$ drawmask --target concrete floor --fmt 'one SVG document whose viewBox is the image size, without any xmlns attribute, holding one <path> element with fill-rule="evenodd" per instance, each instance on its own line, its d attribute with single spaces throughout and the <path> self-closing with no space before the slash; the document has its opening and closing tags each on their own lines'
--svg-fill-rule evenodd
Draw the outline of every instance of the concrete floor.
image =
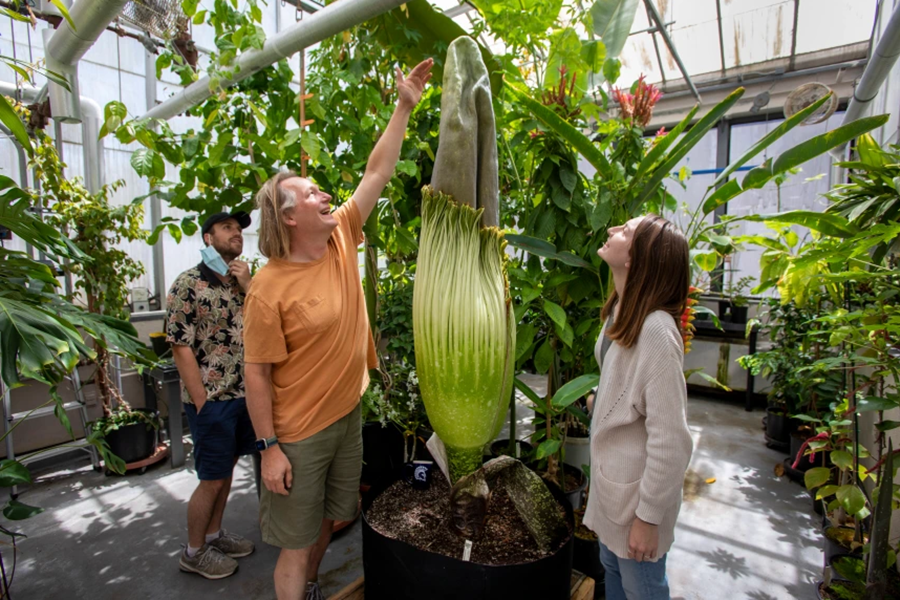
<svg viewBox="0 0 900 600">
<path fill-rule="evenodd" d="M 107 477 L 79 464 L 42 474 L 34 486 L 21 492 L 20 501 L 45 508 L 45 513 L 14 525 L 29 537 L 19 543 L 18 565 L 10 596 L 16 600 L 62 598 L 120 599 L 218 598 L 222 594 L 241 599 L 274 598 L 271 574 L 278 551 L 261 543 L 257 525 L 257 503 L 249 459 L 238 463 L 225 526 L 257 542 L 257 552 L 241 561 L 237 575 L 214 583 L 178 570 L 177 557 L 186 538 L 185 509 L 196 482 L 190 459 L 186 468 L 172 470 L 164 463 L 142 475 Z M 713 600 L 723 598 L 762 600 L 814 597 L 813 582 L 821 576 L 821 541 L 808 497 L 802 487 L 774 476 L 773 467 L 785 456 L 764 447 L 760 427 L 761 412 L 746 413 L 739 405 L 692 397 L 688 416 L 696 446 L 687 480 L 684 503 L 668 568 L 673 598 Z M 356 522 L 333 541 L 323 562 L 320 579 L 326 596 L 334 593 L 362 575 L 361 526 Z M 516 419 L 525 427 L 531 419 L 520 412 Z M 9 568 L 10 551 L 2 546 L 3 559 Z M 715 476 L 716 483 L 704 483 Z"/>
</svg>

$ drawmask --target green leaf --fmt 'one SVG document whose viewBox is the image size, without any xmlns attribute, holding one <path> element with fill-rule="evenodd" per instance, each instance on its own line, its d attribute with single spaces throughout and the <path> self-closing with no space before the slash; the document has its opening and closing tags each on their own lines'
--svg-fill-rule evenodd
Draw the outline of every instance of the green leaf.
<svg viewBox="0 0 900 600">
<path fill-rule="evenodd" d="M 310 157 L 313 162 L 319 162 L 319 159 L 321 151 L 321 145 L 316 134 L 308 130 L 304 130 L 301 135 L 301 146 L 303 149 Z"/>
<path fill-rule="evenodd" d="M 535 354 L 534 359 L 534 364 L 539 373 L 543 374 L 547 373 L 553 360 L 553 349 L 548 341 L 545 339 L 541 344 Z"/>
<path fill-rule="evenodd" d="M 573 193 L 578 180 L 576 175 L 568 165 L 561 165 L 559 171 L 559 177 L 565 189 L 569 194 Z"/>
<path fill-rule="evenodd" d="M 860 412 L 883 411 L 890 410 L 898 407 L 898 403 L 891 399 L 873 396 L 869 396 L 859 401 L 857 405 L 857 410 Z"/>
<path fill-rule="evenodd" d="M 621 61 L 616 58 L 608 58 L 604 61 L 603 70 L 603 75 L 606 82 L 610 85 L 614 85 L 619 78 L 621 71 Z"/>
<path fill-rule="evenodd" d="M 831 476 L 831 471 L 829 468 L 821 467 L 816 467 L 805 472 L 804 481 L 807 489 L 813 489 L 822 485 L 830 480 Z"/>
<path fill-rule="evenodd" d="M 554 323 L 561 327 L 565 327 L 567 319 L 564 309 L 554 302 L 548 300 L 544 300 L 544 310 Z"/>
<path fill-rule="evenodd" d="M 4 507 L 3 514 L 8 520 L 24 520 L 32 517 L 44 511 L 44 509 L 27 505 L 16 500 L 10 499 Z"/>
<path fill-rule="evenodd" d="M 198 6 L 201 0 L 182 0 L 181 5 L 182 9 L 187 17 L 192 17 L 195 13 Z"/>
<path fill-rule="evenodd" d="M 711 252 L 695 254 L 694 259 L 698 266 L 706 272 L 710 272 L 715 269 L 716 265 L 718 264 L 719 256 L 717 252 L 713 251 Z"/>
<path fill-rule="evenodd" d="M 533 403 L 539 406 L 543 404 L 543 399 L 538 396 L 527 384 L 517 377 L 514 377 L 514 386 Z"/>
<path fill-rule="evenodd" d="M 629 36 L 640 0 L 597 0 L 590 9 L 594 34 L 601 38 L 606 48 L 608 57 L 614 58 L 620 55 Z"/>
<path fill-rule="evenodd" d="M 811 159 L 821 155 L 828 151 L 852 140 L 860 135 L 883 125 L 888 121 L 889 115 L 876 116 L 863 118 L 841 126 L 833 130 L 799 144 L 779 155 L 772 168 L 774 174 L 782 173 Z"/>
<path fill-rule="evenodd" d="M 57 8 L 72 30 L 73 32 L 77 32 L 76 26 L 72 20 L 66 5 L 59 0 L 50 0 L 53 5 Z"/>
<path fill-rule="evenodd" d="M 853 468 L 853 458 L 850 453 L 842 450 L 831 451 L 830 458 L 832 463 L 838 467 L 845 470 Z"/>
<path fill-rule="evenodd" d="M 598 385 L 599 381 L 598 373 L 583 375 L 563 385 L 554 395 L 552 401 L 552 405 L 557 409 L 565 408 L 584 396 Z"/>
<path fill-rule="evenodd" d="M 590 214 L 590 224 L 593 232 L 598 232 L 608 224 L 613 212 L 613 208 L 612 195 L 605 189 L 600 192 L 597 202 Z"/>
<path fill-rule="evenodd" d="M 900 421 L 886 420 L 876 424 L 876 427 L 879 431 L 884 432 L 895 429 L 900 427 Z"/>
<path fill-rule="evenodd" d="M 816 494 L 816 500 L 821 500 L 829 497 L 835 494 L 840 487 L 836 485 L 825 485 L 820 487 Z"/>
<path fill-rule="evenodd" d="M 555 246 L 547 241 L 529 236 L 513 234 L 505 234 L 505 238 L 510 245 L 540 257 L 557 260 L 571 266 L 580 267 L 596 273 L 597 269 L 592 265 L 579 257 L 569 252 L 564 252 L 558 253 Z"/>
<path fill-rule="evenodd" d="M 865 497 L 860 489 L 855 485 L 841 485 L 836 494 L 837 499 L 846 512 L 852 516 L 857 514 L 865 508 Z"/>
<path fill-rule="evenodd" d="M 842 216 L 832 213 L 826 213 L 804 210 L 798 210 L 766 215 L 752 215 L 740 218 L 742 220 L 780 224 L 800 225 L 829 236 L 841 238 L 849 238 L 859 233 L 858 228 Z"/>
<path fill-rule="evenodd" d="M 561 440 L 558 439 L 544 440 L 538 447 L 536 453 L 536 459 L 540 460 L 557 453 L 561 445 Z"/>
<path fill-rule="evenodd" d="M 33 148 L 29 137 L 23 123 L 5 96 L 0 95 L 0 121 L 12 132 L 19 144 L 29 155 L 33 155 Z"/>
<path fill-rule="evenodd" d="M 719 188 L 705 200 L 703 207 L 703 215 L 711 213 L 718 207 L 726 203 L 738 195 L 743 191 L 737 179 L 729 181 L 724 185 Z"/>
<path fill-rule="evenodd" d="M 131 158 L 131 165 L 140 176 L 161 179 L 165 178 L 165 164 L 160 154 L 154 150 L 145 148 L 141 148 L 134 153 Z"/>
<path fill-rule="evenodd" d="M 10 9 L 6 8 L 0 8 L 0 13 L 14 20 L 27 23 L 31 23 L 31 20 L 26 16 L 20 13 Z"/>
<path fill-rule="evenodd" d="M 32 478 L 28 469 L 21 463 L 15 460 L 5 459 L 0 462 L 0 487 L 11 487 L 19 485 L 32 483 Z"/>
</svg>

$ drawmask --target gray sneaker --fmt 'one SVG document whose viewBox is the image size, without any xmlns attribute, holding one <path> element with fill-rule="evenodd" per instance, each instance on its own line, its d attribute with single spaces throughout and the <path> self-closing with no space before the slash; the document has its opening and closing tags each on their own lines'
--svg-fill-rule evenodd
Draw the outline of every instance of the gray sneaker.
<svg viewBox="0 0 900 600">
<path fill-rule="evenodd" d="M 207 544 L 217 549 L 230 558 L 241 558 L 249 555 L 254 552 L 255 548 L 253 542 L 236 534 L 228 532 L 222 528 L 220 537 L 212 541 Z"/>
<path fill-rule="evenodd" d="M 235 573 L 238 567 L 237 561 L 227 556 L 216 548 L 205 544 L 192 558 L 188 556 L 186 546 L 182 552 L 179 563 L 181 571 L 195 573 L 212 580 L 221 579 L 228 577 Z"/>
<path fill-rule="evenodd" d="M 318 582 L 308 582 L 305 600 L 326 600 L 326 599 L 319 586 Z"/>
</svg>

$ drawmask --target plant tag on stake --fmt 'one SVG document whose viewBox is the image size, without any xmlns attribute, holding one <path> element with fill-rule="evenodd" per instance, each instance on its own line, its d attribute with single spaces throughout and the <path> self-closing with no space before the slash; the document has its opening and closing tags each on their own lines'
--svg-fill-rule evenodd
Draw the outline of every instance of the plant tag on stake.
<svg viewBox="0 0 900 600">
<path fill-rule="evenodd" d="M 462 560 L 466 562 L 470 561 L 471 554 L 473 543 L 471 540 L 465 540 Z"/>
</svg>

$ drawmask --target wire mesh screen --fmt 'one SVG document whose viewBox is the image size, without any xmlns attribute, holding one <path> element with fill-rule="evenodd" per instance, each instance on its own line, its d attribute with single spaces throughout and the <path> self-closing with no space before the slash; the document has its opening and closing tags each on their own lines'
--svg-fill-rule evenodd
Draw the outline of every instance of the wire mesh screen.
<svg viewBox="0 0 900 600">
<path fill-rule="evenodd" d="M 178 33 L 187 29 L 188 19 L 182 9 L 180 0 L 130 0 L 125 6 L 120 16 L 125 21 L 159 38 L 168 39 L 175 37 Z"/>
</svg>

